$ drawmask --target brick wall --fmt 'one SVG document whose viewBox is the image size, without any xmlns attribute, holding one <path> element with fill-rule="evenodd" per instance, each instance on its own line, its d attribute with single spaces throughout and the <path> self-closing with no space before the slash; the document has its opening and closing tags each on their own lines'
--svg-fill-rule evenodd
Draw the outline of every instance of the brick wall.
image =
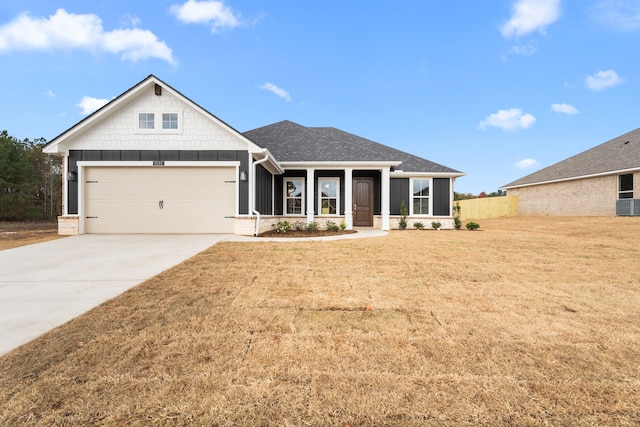
<svg viewBox="0 0 640 427">
<path fill-rule="evenodd" d="M 519 203 L 518 210 L 520 215 L 584 216 L 616 216 L 616 200 L 618 196 L 618 174 L 598 177 L 590 178 L 518 188 L 508 190 L 508 196 L 517 196 Z M 634 177 L 634 184 L 637 193 L 640 188 L 640 173 L 636 173 Z M 636 197 L 640 197 L 640 193 L 633 195 Z"/>
</svg>

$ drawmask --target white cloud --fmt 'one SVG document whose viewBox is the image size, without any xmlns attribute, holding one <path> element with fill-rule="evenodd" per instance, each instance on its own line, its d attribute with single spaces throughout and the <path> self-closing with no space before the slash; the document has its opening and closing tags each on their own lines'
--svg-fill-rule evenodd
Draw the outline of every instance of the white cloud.
<svg viewBox="0 0 640 427">
<path fill-rule="evenodd" d="M 44 95 L 52 98 L 56 97 L 56 94 L 51 90 L 47 90 L 49 91 L 44 92 Z"/>
<path fill-rule="evenodd" d="M 488 127 L 496 127 L 501 129 L 504 131 L 514 131 L 520 129 L 526 129 L 532 126 L 537 120 L 532 114 L 524 113 L 519 108 L 512 108 L 507 110 L 501 110 L 488 116 L 479 125 L 477 129 L 484 130 Z"/>
<path fill-rule="evenodd" d="M 169 10 L 181 21 L 187 23 L 202 23 L 211 25 L 211 29 L 214 33 L 223 28 L 234 28 L 240 24 L 240 20 L 236 13 L 230 7 L 225 5 L 224 2 L 215 0 L 207 1 L 188 0 L 187 2 L 181 5 L 173 5 Z"/>
<path fill-rule="evenodd" d="M 617 29 L 632 31 L 640 28 L 640 1 L 636 0 L 599 0 L 597 4 L 589 10 L 590 14 L 594 20 Z"/>
<path fill-rule="evenodd" d="M 151 58 L 156 58 L 164 60 L 170 63 L 175 63 L 171 49 L 148 30 L 133 29 L 119 29 L 111 31 L 104 31 L 101 19 L 95 14 L 76 14 L 68 13 L 63 9 L 58 9 L 55 14 L 45 18 L 35 18 L 24 12 L 12 21 L 0 27 L 0 52 L 15 51 L 31 51 L 36 50 L 45 51 L 61 49 L 79 49 L 93 52 L 98 51 L 105 51 L 115 54 L 120 54 L 122 59 L 134 61 Z"/>
<path fill-rule="evenodd" d="M 286 101 L 289 102 L 291 101 L 291 97 L 289 93 L 285 90 L 271 83 L 266 83 L 263 85 L 258 87 L 260 88 L 271 92 L 275 94 Z"/>
<path fill-rule="evenodd" d="M 554 112 L 563 114 L 570 115 L 578 114 L 579 112 L 577 108 L 571 105 L 563 103 L 560 104 L 553 104 L 552 103 L 551 108 Z"/>
<path fill-rule="evenodd" d="M 522 170 L 531 168 L 539 166 L 539 162 L 534 159 L 529 158 L 518 161 L 513 165 L 518 169 Z"/>
<path fill-rule="evenodd" d="M 532 42 L 525 45 L 515 45 L 510 48 L 508 52 L 508 53 L 517 55 L 530 56 L 534 54 L 537 50 L 536 42 Z"/>
<path fill-rule="evenodd" d="M 97 110 L 109 102 L 109 99 L 103 99 L 93 98 L 88 96 L 84 96 L 81 101 L 76 105 L 82 109 L 81 114 L 86 115 L 90 114 Z"/>
<path fill-rule="evenodd" d="M 613 87 L 619 85 L 625 80 L 619 76 L 614 70 L 602 70 L 586 78 L 585 83 L 588 89 L 595 91 L 599 91 Z"/>
<path fill-rule="evenodd" d="M 519 0 L 514 4 L 512 14 L 509 20 L 502 26 L 501 31 L 503 37 L 508 38 L 522 36 L 537 31 L 545 33 L 547 27 L 559 19 L 560 13 L 560 0 Z"/>
</svg>

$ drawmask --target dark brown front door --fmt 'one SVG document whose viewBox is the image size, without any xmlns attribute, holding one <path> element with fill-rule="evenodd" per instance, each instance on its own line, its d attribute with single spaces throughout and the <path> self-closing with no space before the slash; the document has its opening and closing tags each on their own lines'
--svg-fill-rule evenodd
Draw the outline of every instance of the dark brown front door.
<svg viewBox="0 0 640 427">
<path fill-rule="evenodd" d="M 373 178 L 353 178 L 353 226 L 373 226 L 373 192 L 374 182 Z"/>
</svg>

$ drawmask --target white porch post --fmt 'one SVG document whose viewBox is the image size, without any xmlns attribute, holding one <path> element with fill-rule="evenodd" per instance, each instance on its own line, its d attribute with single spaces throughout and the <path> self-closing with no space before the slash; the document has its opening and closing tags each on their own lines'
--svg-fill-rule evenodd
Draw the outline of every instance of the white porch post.
<svg viewBox="0 0 640 427">
<path fill-rule="evenodd" d="M 314 222 L 314 200 L 315 196 L 314 185 L 315 180 L 314 177 L 314 168 L 308 168 L 307 171 L 306 205 L 307 223 Z"/>
<path fill-rule="evenodd" d="M 382 230 L 388 231 L 390 228 L 390 168 L 389 167 L 382 169 L 381 188 L 381 202 Z"/>
<path fill-rule="evenodd" d="M 353 197 L 352 193 L 353 191 L 352 186 L 353 180 L 352 176 L 353 168 L 346 168 L 345 171 L 345 221 L 347 230 L 351 230 L 353 227 Z"/>
</svg>

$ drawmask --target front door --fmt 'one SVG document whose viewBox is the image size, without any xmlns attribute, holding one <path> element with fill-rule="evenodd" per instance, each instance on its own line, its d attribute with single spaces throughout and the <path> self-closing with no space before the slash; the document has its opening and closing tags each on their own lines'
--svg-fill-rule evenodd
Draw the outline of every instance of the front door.
<svg viewBox="0 0 640 427">
<path fill-rule="evenodd" d="M 373 198 L 374 182 L 373 178 L 353 178 L 353 226 L 363 226 L 368 227 L 373 226 Z"/>
</svg>

